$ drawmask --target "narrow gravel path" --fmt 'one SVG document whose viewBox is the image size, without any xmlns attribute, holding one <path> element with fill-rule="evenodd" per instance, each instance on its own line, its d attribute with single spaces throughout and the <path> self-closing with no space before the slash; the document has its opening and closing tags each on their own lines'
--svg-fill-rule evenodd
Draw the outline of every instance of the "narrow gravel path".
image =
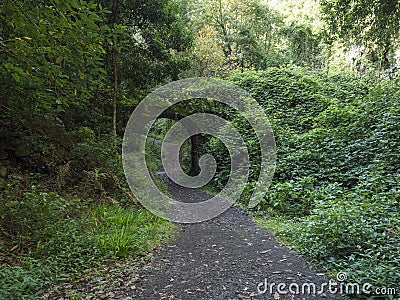
<svg viewBox="0 0 400 300">
<path fill-rule="evenodd" d="M 122 263 L 122 267 L 105 266 L 99 276 L 89 282 L 74 282 L 62 287 L 63 293 L 56 292 L 57 296 L 46 295 L 41 299 L 117 299 L 122 300 L 145 299 L 197 300 L 268 299 L 340 299 L 339 295 L 330 294 L 326 287 L 324 293 L 317 294 L 322 284 L 330 282 L 324 273 L 311 271 L 305 259 L 277 242 L 271 234 L 257 226 L 251 219 L 246 212 L 236 207 L 231 207 L 223 214 L 209 221 L 195 224 L 178 225 L 179 231 L 175 238 L 167 244 L 156 249 L 142 262 L 135 260 Z M 192 202 L 203 201 L 211 197 L 201 191 L 183 188 L 171 183 L 169 185 L 171 194 L 177 201 Z M 278 284 L 282 285 L 279 293 Z M 315 284 L 316 292 L 312 289 Z"/>
<path fill-rule="evenodd" d="M 323 273 L 315 273 L 310 270 L 304 258 L 277 243 L 273 237 L 264 230 L 256 226 L 246 212 L 236 207 L 231 207 L 222 215 L 204 223 L 179 225 L 180 231 L 176 239 L 163 247 L 141 270 L 140 279 L 135 284 L 135 289 L 124 295 L 128 299 L 282 299 L 340 299 L 337 295 L 326 293 L 315 295 L 307 292 L 309 283 L 314 283 L 319 291 L 320 284 L 328 281 Z M 174 199 L 186 202 L 204 201 L 211 196 L 197 190 L 187 189 L 170 184 L 170 191 Z M 277 293 L 277 287 L 279 283 L 292 284 L 292 291 L 297 292 L 294 282 L 298 284 L 300 294 L 285 293 L 288 287 L 281 293 Z M 269 285 L 264 294 L 266 278 Z M 265 283 L 260 286 L 261 291 L 256 287 L 261 283 Z M 301 294 L 303 288 L 305 293 Z"/>
</svg>

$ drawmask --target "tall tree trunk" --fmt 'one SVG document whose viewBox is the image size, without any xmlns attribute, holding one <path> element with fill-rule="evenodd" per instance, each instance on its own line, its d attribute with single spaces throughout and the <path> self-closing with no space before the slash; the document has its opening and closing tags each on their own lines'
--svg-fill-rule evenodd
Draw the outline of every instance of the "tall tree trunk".
<svg viewBox="0 0 400 300">
<path fill-rule="evenodd" d="M 117 53 L 115 47 L 112 51 L 112 56 L 113 76 L 113 133 L 115 138 L 117 135 L 117 109 L 118 89 L 118 80 L 117 63 L 116 59 Z"/>
<path fill-rule="evenodd" d="M 112 78 L 113 94 L 112 100 L 113 110 L 113 132 L 114 138 L 118 137 L 117 136 L 117 112 L 118 90 L 118 78 L 117 55 L 117 42 L 115 39 L 113 46 L 112 44 L 111 53 Z M 109 22 L 109 26 L 113 29 L 117 22 L 118 16 L 118 12 L 119 0 L 113 0 L 111 12 Z M 113 142 L 115 143 L 115 138 Z"/>
<path fill-rule="evenodd" d="M 199 134 L 191 136 L 191 163 L 190 174 L 191 176 L 195 176 L 199 174 L 200 170 L 199 161 L 201 153 L 201 146 L 203 145 L 204 141 L 204 137 Z"/>
</svg>

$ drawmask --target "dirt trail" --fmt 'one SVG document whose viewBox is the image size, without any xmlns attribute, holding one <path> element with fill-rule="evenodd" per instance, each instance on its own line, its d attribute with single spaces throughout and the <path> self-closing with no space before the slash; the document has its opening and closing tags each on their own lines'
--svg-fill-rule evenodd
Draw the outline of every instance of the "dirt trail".
<svg viewBox="0 0 400 300">
<path fill-rule="evenodd" d="M 74 283 L 64 287 L 64 296 L 50 297 L 44 299 L 150 299 L 197 300 L 222 299 L 226 300 L 239 299 L 341 299 L 338 295 L 330 294 L 325 287 L 325 293 L 315 294 L 312 289 L 313 283 L 316 287 L 316 291 L 320 291 L 321 284 L 329 282 L 327 278 L 322 272 L 314 272 L 310 270 L 305 259 L 277 242 L 271 234 L 255 225 L 246 212 L 236 207 L 232 207 L 220 216 L 203 223 L 179 225 L 179 231 L 175 239 L 153 251 L 145 262 L 140 262 L 136 260 L 123 263 L 123 270 L 104 267 L 101 277 L 86 283 Z M 194 202 L 203 201 L 211 197 L 201 191 L 183 188 L 170 182 L 170 192 L 174 199 L 185 202 Z M 286 284 L 286 288 L 281 288 L 284 293 L 278 293 L 277 284 Z M 297 292 L 297 286 L 299 294 L 288 293 L 289 284 L 293 292 Z M 76 297 L 70 297 L 74 292 Z M 311 285 L 311 293 L 308 292 Z"/>
<path fill-rule="evenodd" d="M 306 293 L 297 295 L 286 294 L 277 294 L 276 286 L 280 283 L 298 283 L 300 293 L 303 284 L 314 283 L 317 287 L 317 291 L 322 283 L 328 282 L 323 273 L 315 273 L 310 270 L 304 258 L 277 243 L 273 237 L 264 230 L 256 226 L 246 212 L 236 207 L 231 207 L 222 215 L 204 223 L 179 225 L 180 232 L 175 240 L 164 246 L 142 270 L 140 280 L 136 284 L 136 289 L 126 296 L 133 299 L 302 299 L 340 299 L 335 295 L 325 293 L 318 295 L 311 295 L 307 293 L 308 287 L 304 285 Z M 180 187 L 170 183 L 170 191 L 174 199 L 186 202 L 195 202 L 207 200 L 210 196 L 200 191 Z M 257 287 L 262 282 L 261 291 L 268 290 L 264 293 L 260 293 Z M 270 287 L 266 289 L 265 284 L 266 279 Z M 296 286 L 292 284 L 292 290 L 296 292 Z"/>
</svg>

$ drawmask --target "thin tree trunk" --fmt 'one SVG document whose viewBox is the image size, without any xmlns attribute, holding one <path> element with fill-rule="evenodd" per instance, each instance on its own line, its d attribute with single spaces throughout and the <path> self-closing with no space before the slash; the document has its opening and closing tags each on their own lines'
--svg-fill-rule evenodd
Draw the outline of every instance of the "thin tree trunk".
<svg viewBox="0 0 400 300">
<path fill-rule="evenodd" d="M 113 92 L 112 102 L 113 108 L 113 126 L 114 144 L 116 143 L 117 131 L 117 111 L 118 89 L 118 79 L 117 56 L 117 42 L 115 39 L 113 46 L 112 44 L 111 55 L 112 72 Z M 115 24 L 117 23 L 119 0 L 113 0 L 109 23 L 110 27 L 113 29 Z"/>
<path fill-rule="evenodd" d="M 117 54 L 115 49 L 113 49 L 112 51 L 112 55 L 113 75 L 113 133 L 115 138 L 117 135 L 117 108 L 118 88 L 118 75 L 116 58 Z"/>
</svg>

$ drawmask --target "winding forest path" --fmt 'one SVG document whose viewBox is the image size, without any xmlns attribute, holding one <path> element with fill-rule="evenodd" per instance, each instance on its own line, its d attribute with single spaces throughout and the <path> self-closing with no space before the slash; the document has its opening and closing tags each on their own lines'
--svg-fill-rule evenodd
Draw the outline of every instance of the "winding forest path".
<svg viewBox="0 0 400 300">
<path fill-rule="evenodd" d="M 180 224 L 178 233 L 174 239 L 154 251 L 142 262 L 136 260 L 123 263 L 123 270 L 106 267 L 101 272 L 101 277 L 92 282 L 71 284 L 63 287 L 67 292 L 61 297 L 50 297 L 50 299 L 118 299 L 130 300 L 137 299 L 151 300 L 162 299 L 185 300 L 216 300 L 251 299 L 255 300 L 268 299 L 340 299 L 340 295 L 330 294 L 325 286 L 325 293 L 318 294 L 313 292 L 309 293 L 310 284 L 315 284 L 317 293 L 323 283 L 328 283 L 328 279 L 324 273 L 311 271 L 305 259 L 277 242 L 271 234 L 257 226 L 245 211 L 237 207 L 231 207 L 221 215 L 211 220 L 195 224 Z M 169 182 L 170 193 L 175 200 L 187 202 L 198 202 L 212 197 L 201 191 L 181 187 Z M 287 284 L 282 293 L 278 293 L 278 284 Z M 288 288 L 291 283 L 293 293 L 289 293 Z M 70 297 L 73 292 L 79 297 Z M 293 294 L 298 287 L 299 294 Z"/>
<path fill-rule="evenodd" d="M 315 283 L 318 291 L 321 284 L 328 281 L 324 274 L 312 272 L 304 258 L 277 243 L 273 237 L 264 230 L 259 228 L 244 211 L 236 207 L 231 207 L 223 214 L 209 221 L 196 224 L 179 225 L 180 231 L 176 238 L 168 244 L 163 246 L 143 268 L 134 290 L 122 295 L 121 299 L 247 299 L 340 299 L 337 295 L 324 293 L 319 295 L 311 295 L 307 293 L 307 283 Z M 195 202 L 207 200 L 211 196 L 200 191 L 184 188 L 170 183 L 170 191 L 175 200 L 187 202 Z M 297 295 L 285 294 L 278 294 L 276 286 L 280 283 L 297 283 L 301 293 L 303 283 L 306 293 Z M 265 278 L 270 285 L 265 293 L 259 293 L 257 286 L 262 283 L 261 290 L 265 289 Z M 292 289 L 296 291 L 296 286 L 292 285 Z M 272 286 L 272 294 L 269 292 Z"/>
</svg>

